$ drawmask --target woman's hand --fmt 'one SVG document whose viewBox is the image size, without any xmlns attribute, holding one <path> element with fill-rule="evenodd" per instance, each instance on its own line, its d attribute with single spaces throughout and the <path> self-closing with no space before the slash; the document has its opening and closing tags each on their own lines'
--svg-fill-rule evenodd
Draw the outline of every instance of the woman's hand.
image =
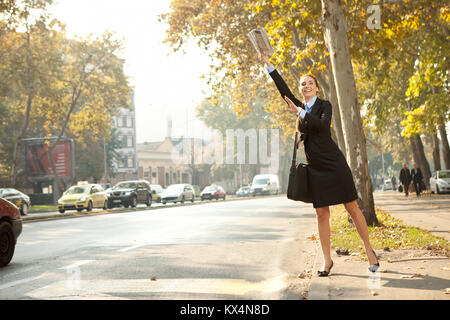
<svg viewBox="0 0 450 320">
<path fill-rule="evenodd" d="M 269 66 L 271 64 L 268 57 L 266 55 L 262 54 L 261 55 L 260 59 L 264 62 L 265 62 L 266 66 Z"/>
<path fill-rule="evenodd" d="M 299 109 L 287 96 L 285 96 L 285 100 L 288 104 L 290 108 L 289 107 L 288 112 L 297 113 L 298 113 Z"/>
</svg>

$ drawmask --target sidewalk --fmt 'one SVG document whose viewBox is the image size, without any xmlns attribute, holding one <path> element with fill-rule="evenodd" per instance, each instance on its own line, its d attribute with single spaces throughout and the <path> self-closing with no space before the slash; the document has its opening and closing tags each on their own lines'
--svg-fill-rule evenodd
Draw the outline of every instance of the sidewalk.
<svg viewBox="0 0 450 320">
<path fill-rule="evenodd" d="M 450 258 L 443 256 L 436 256 L 425 250 L 398 250 L 388 252 L 377 250 L 377 254 L 380 259 L 380 268 L 378 272 L 372 274 L 367 270 L 368 262 L 360 261 L 359 256 L 338 256 L 333 249 L 332 254 L 334 265 L 329 277 L 318 278 L 317 271 L 322 267 L 322 257 L 318 243 L 318 253 L 308 294 L 308 300 L 450 300 Z M 450 241 L 450 195 L 427 195 L 419 198 L 414 194 L 407 197 L 397 192 L 380 192 L 374 194 L 375 206 L 387 212 L 394 217 L 402 220 L 405 224 L 428 230 L 434 234 Z M 449 293 L 445 293 L 448 287 Z"/>
</svg>

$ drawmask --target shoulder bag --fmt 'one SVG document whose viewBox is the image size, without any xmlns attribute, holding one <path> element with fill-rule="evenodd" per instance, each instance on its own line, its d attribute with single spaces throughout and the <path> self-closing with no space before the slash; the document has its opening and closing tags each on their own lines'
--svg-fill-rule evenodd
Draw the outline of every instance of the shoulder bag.
<svg viewBox="0 0 450 320">
<path fill-rule="evenodd" d="M 296 164 L 297 143 L 298 131 L 295 134 L 295 139 L 293 155 L 290 171 L 287 194 L 287 198 L 295 201 L 301 201 L 307 203 L 312 203 L 313 201 L 312 193 L 308 181 L 308 174 L 309 168 L 307 164 L 302 163 Z"/>
</svg>

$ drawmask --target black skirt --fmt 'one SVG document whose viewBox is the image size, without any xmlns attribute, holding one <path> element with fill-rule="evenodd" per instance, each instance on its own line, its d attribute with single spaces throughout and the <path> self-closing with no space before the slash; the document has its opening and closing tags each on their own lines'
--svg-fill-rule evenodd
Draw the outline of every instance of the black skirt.
<svg viewBox="0 0 450 320">
<path fill-rule="evenodd" d="M 312 191 L 314 208 L 318 208 L 345 203 L 358 199 L 358 197 L 351 171 L 342 152 L 336 147 L 337 151 L 334 157 L 324 157 L 320 155 L 314 156 L 312 161 L 309 161 L 309 185 Z"/>
</svg>

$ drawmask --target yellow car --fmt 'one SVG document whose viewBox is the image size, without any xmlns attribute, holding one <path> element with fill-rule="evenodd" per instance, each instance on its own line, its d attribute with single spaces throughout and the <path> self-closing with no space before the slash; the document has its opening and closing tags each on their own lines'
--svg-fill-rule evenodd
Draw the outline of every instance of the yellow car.
<svg viewBox="0 0 450 320">
<path fill-rule="evenodd" d="M 101 186 L 97 184 L 84 184 L 82 185 L 76 185 L 71 187 L 63 193 L 62 197 L 58 201 L 58 209 L 60 213 L 64 213 L 66 209 L 67 210 L 74 210 L 81 211 L 85 209 L 90 212 L 93 208 L 100 208 L 107 209 L 108 199 L 106 194 Z"/>
<path fill-rule="evenodd" d="M 164 190 L 161 186 L 162 185 L 156 184 L 151 184 L 152 196 L 152 200 L 159 203 L 161 202 L 161 196 Z"/>
</svg>

